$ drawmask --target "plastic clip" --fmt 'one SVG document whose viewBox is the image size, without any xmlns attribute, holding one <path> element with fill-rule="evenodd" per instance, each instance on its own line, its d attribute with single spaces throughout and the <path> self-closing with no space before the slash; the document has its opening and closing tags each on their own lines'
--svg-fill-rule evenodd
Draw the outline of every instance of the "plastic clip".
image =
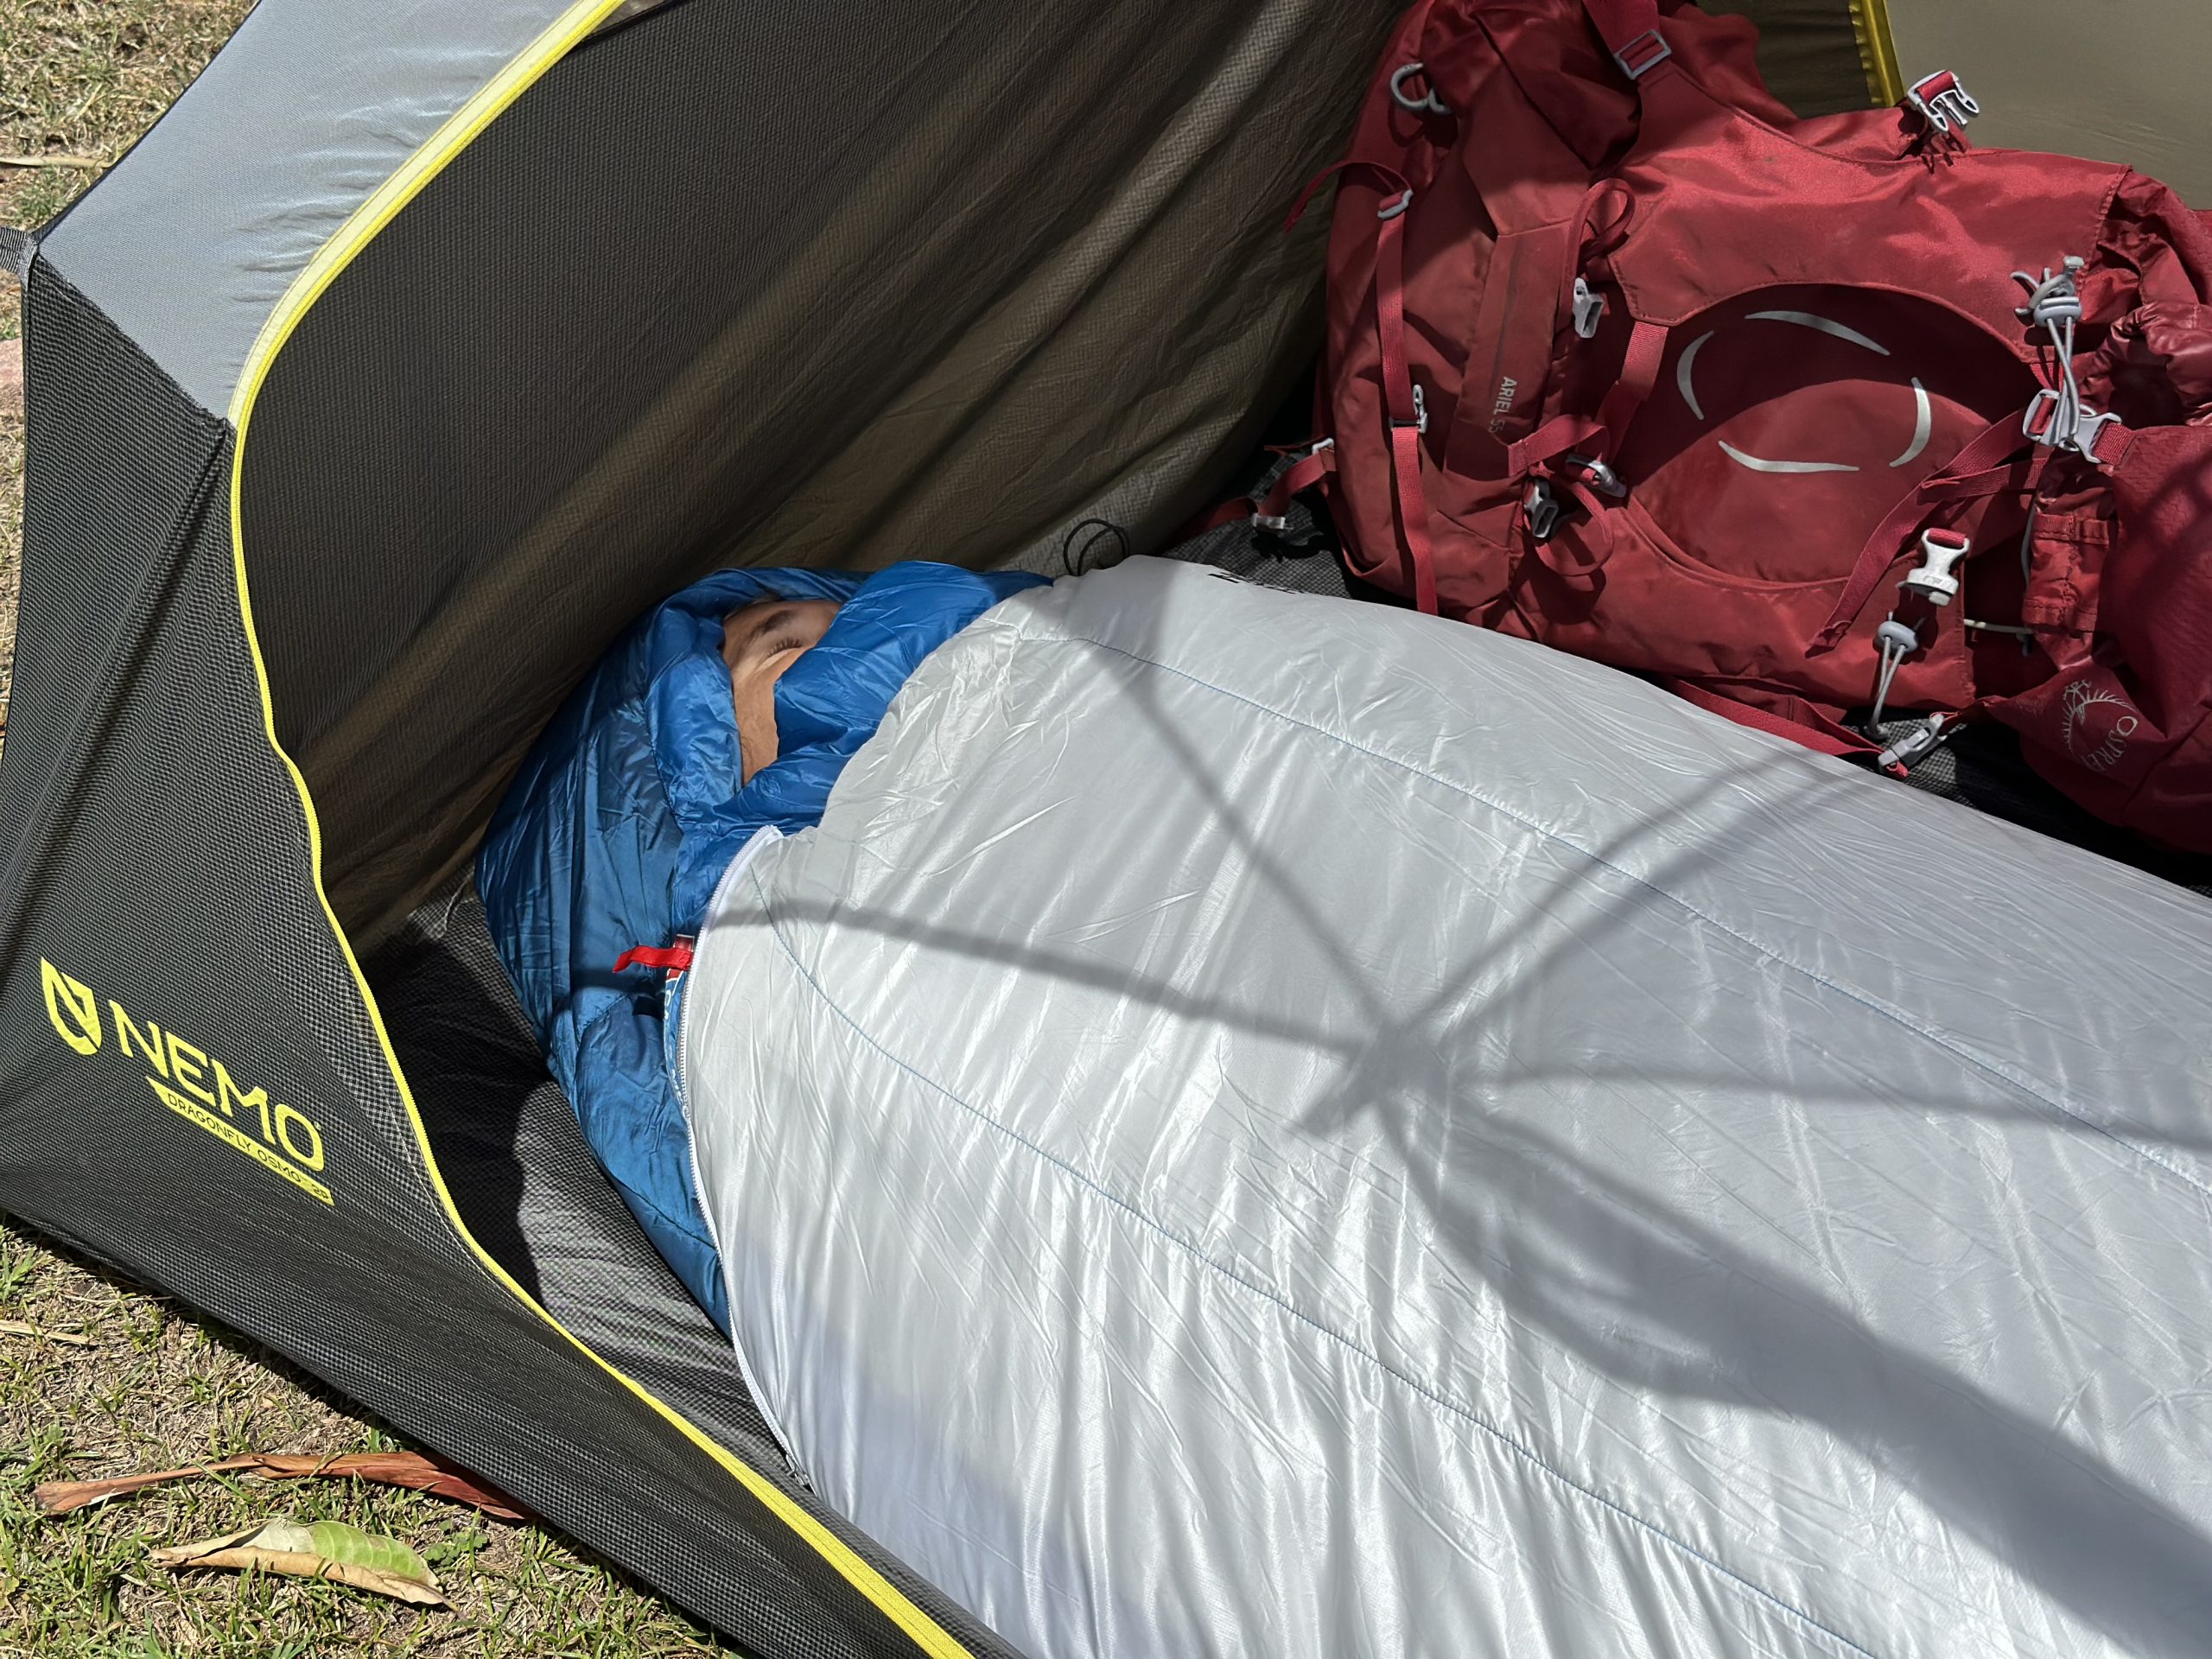
<svg viewBox="0 0 2212 1659">
<path fill-rule="evenodd" d="M 1524 512 L 1531 537 L 1537 542 L 1548 541 L 1557 529 L 1563 513 L 1563 505 L 1548 481 L 1540 479 L 1532 482 L 1524 502 Z"/>
<path fill-rule="evenodd" d="M 1391 423 L 1394 428 L 1413 427 L 1419 434 L 1425 435 L 1428 429 L 1428 417 L 1423 389 L 1417 381 L 1412 386 L 1410 394 L 1414 415 L 1411 420 L 1393 419 Z"/>
<path fill-rule="evenodd" d="M 1908 89 L 1904 102 L 1920 115 L 1937 134 L 1948 134 L 1967 124 L 1981 112 L 1980 107 L 1955 73 L 1946 69 L 1925 77 Z"/>
<path fill-rule="evenodd" d="M 2031 400 L 2022 422 L 2022 434 L 2041 447 L 2070 450 L 2097 465 L 2107 464 L 2096 454 L 2107 429 L 2120 423 L 2118 414 L 2095 411 L 2067 397 L 2063 388 L 2043 387 Z M 2069 407 L 2072 416 L 2068 430 L 2058 429 Z"/>
<path fill-rule="evenodd" d="M 1405 83 L 1415 75 L 1425 75 L 1425 66 L 1421 60 L 1412 60 L 1402 66 L 1392 74 L 1389 84 L 1390 95 L 1401 107 L 1416 114 L 1449 116 L 1452 111 L 1438 98 L 1433 86 L 1425 89 L 1424 95 L 1417 99 L 1409 96 L 1405 90 Z"/>
<path fill-rule="evenodd" d="M 1953 568 L 1972 550 L 1969 539 L 1955 531 L 1931 529 L 1922 533 L 1921 543 L 1923 563 L 1903 578 L 1899 587 L 1919 594 L 1933 606 L 1946 607 L 1960 592 L 1960 581 Z"/>
<path fill-rule="evenodd" d="M 1914 726 L 1901 740 L 1884 748 L 1876 760 L 1878 768 L 1902 776 L 1939 746 L 1947 734 L 1950 717 L 1940 713 L 1929 715 L 1923 723 Z"/>
<path fill-rule="evenodd" d="M 2012 274 L 2028 291 L 2028 303 L 2015 312 L 2024 322 L 2049 333 L 2058 384 L 2038 390 L 2023 416 L 2022 433 L 2040 447 L 2072 451 L 2101 467 L 2114 465 L 2127 443 L 2126 428 L 2120 426 L 2119 442 L 2110 456 L 2098 454 L 2107 430 L 2120 424 L 2118 416 L 2093 410 L 2082 403 L 2073 361 L 2076 327 L 2084 315 L 2077 280 L 2086 264 L 2080 256 L 2066 256 L 2057 274 L 2046 267 L 2039 279 L 2022 270 Z"/>
<path fill-rule="evenodd" d="M 1583 276 L 1578 275 L 1574 280 L 1571 304 L 1573 332 L 1581 339 L 1587 340 L 1596 335 L 1607 308 L 1605 299 L 1592 289 Z"/>
</svg>

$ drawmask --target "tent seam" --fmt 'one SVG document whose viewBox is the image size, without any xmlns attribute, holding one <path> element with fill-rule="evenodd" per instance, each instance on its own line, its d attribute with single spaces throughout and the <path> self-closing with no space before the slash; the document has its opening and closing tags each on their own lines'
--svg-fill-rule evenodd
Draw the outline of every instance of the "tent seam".
<svg viewBox="0 0 2212 1659">
<path fill-rule="evenodd" d="M 1402 1369 L 1302 1309 L 1274 1286 L 1219 1262 L 1205 1249 L 1088 1174 L 916 1068 L 879 1041 L 833 998 L 799 958 L 786 939 L 757 871 L 748 874 L 771 935 L 795 972 L 824 1006 L 871 1049 L 899 1070 L 1051 1166 L 1226 1281 L 1243 1288 L 1449 1414 L 1460 1418 L 1567 1488 L 1607 1510 L 1821 1634 L 1867 1659 L 1878 1659 L 1872 1650 L 1560 1467 L 1464 1402 Z"/>
</svg>

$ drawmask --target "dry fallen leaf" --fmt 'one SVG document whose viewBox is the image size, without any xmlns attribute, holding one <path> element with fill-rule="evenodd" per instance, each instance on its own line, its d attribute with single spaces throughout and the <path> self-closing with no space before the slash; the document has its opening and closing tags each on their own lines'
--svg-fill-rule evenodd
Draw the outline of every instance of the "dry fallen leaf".
<svg viewBox="0 0 2212 1659">
<path fill-rule="evenodd" d="M 54 1516 L 171 1480 L 227 1473 L 272 1480 L 315 1477 L 353 1478 L 424 1491 L 466 1503 L 493 1517 L 519 1521 L 526 1518 L 519 1508 L 459 1469 L 414 1452 L 392 1452 L 327 1456 L 280 1453 L 252 1453 L 202 1465 L 100 1480 L 45 1482 L 33 1488 L 33 1501 L 41 1514 Z"/>
<path fill-rule="evenodd" d="M 0 412 L 15 413 L 21 408 L 24 396 L 24 377 L 22 340 L 16 339 L 0 340 Z"/>
<path fill-rule="evenodd" d="M 215 1568 L 256 1570 L 294 1577 L 328 1580 L 418 1605 L 444 1605 L 442 1589 L 429 1567 L 405 1544 L 339 1522 L 320 1522 L 306 1526 L 275 1520 L 211 1539 L 151 1552 L 151 1563 L 179 1571 Z"/>
<path fill-rule="evenodd" d="M 78 1346 L 95 1346 L 94 1339 L 79 1332 L 35 1325 L 27 1322 L 11 1319 L 0 1319 L 0 1334 L 55 1341 Z"/>
</svg>

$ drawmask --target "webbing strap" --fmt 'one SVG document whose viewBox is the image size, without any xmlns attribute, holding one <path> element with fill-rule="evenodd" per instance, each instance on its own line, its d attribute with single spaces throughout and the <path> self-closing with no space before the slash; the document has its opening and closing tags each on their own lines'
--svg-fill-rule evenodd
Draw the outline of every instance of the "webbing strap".
<svg viewBox="0 0 2212 1659">
<path fill-rule="evenodd" d="M 670 973 L 687 972 L 694 961 L 695 944 L 691 939 L 679 937 L 668 947 L 633 947 L 623 952 L 616 960 L 613 969 L 618 974 L 626 972 L 634 966 Z"/>
<path fill-rule="evenodd" d="M 1847 633 L 1881 576 L 1934 507 L 1944 502 L 2014 493 L 2033 498 L 2046 468 L 2059 449 L 2044 432 L 2024 429 L 2020 416 L 2006 415 L 1986 428 L 1945 466 L 1924 479 L 1897 503 L 1870 536 L 1827 621 L 1805 652 L 1809 657 L 1833 648 Z M 2133 442 L 2133 431 L 2115 418 L 2105 416 L 2086 425 L 2091 435 L 2078 452 L 2094 465 L 2107 470 L 2120 464 Z M 2037 411 L 2056 403 L 2048 392 L 2029 407 L 2031 429 Z M 2037 452 L 2024 469 L 2018 468 L 2018 452 L 2033 443 Z"/>
<path fill-rule="evenodd" d="M 1280 475 L 1260 499 L 1236 496 L 1187 523 L 1174 538 L 1179 543 L 1190 540 L 1230 524 L 1248 518 L 1278 523 L 1285 517 L 1291 498 L 1316 485 L 1336 470 L 1334 446 L 1332 440 L 1324 440 Z"/>
<path fill-rule="evenodd" d="M 1617 52 L 1658 24 L 1660 16 L 1656 0 L 1584 0 L 1585 8 L 1609 48 Z"/>
<path fill-rule="evenodd" d="M 1579 479 L 1569 477 L 1555 480 L 1584 510 L 1583 529 L 1572 542 L 1555 536 L 1531 537 L 1536 560 L 1572 588 L 1588 591 L 1593 586 L 1596 575 L 1613 554 L 1614 542 L 1609 521 L 1597 493 Z M 1525 520 L 1529 508 L 1525 501 L 1522 511 Z"/>
<path fill-rule="evenodd" d="M 1399 187 L 1402 194 L 1380 211 L 1376 249 L 1376 320 L 1401 549 L 1408 563 L 1417 608 L 1433 614 L 1439 608 L 1425 494 L 1420 482 L 1421 411 L 1416 404 L 1405 350 L 1403 305 L 1403 226 L 1414 192 L 1399 174 L 1379 164 L 1369 164 Z"/>
<path fill-rule="evenodd" d="M 1255 516 L 1278 520 L 1285 515 L 1291 498 L 1316 485 L 1336 470 L 1336 456 L 1332 442 L 1325 441 L 1284 472 L 1255 505 Z"/>
<path fill-rule="evenodd" d="M 1427 505 L 1419 475 L 1421 411 L 1416 405 L 1404 344 L 1403 286 L 1403 225 L 1414 193 L 1402 175 L 1385 163 L 1355 156 L 1330 166 L 1309 181 L 1287 218 L 1286 227 L 1295 225 L 1322 181 L 1338 171 L 1366 167 L 1398 193 L 1379 209 L 1375 274 L 1376 323 L 1401 550 L 1408 565 L 1416 606 L 1433 614 L 1438 607 Z"/>
<path fill-rule="evenodd" d="M 2017 415 L 2009 415 L 1986 427 L 1945 466 L 1924 479 L 1897 503 L 1868 537 L 1829 618 L 1805 653 L 1809 657 L 1833 648 L 1845 636 L 1879 581 L 1931 511 L 1942 502 L 1980 494 L 1998 494 L 2011 487 L 2011 469 L 2003 464 L 2028 444 Z M 2032 488 L 2032 476 L 2021 480 L 2018 487 Z"/>
<path fill-rule="evenodd" d="M 1662 687 L 1694 705 L 1745 727 L 1790 741 L 1817 752 L 1846 758 L 1878 753 L 1878 746 L 1840 724 L 1807 710 L 1821 724 L 1804 723 L 1679 679 L 1662 679 Z"/>
<path fill-rule="evenodd" d="M 1669 335 L 1667 327 L 1638 320 L 1634 325 L 1620 375 L 1608 391 L 1595 416 L 1570 413 L 1555 416 L 1526 437 L 1507 447 L 1507 477 L 1516 480 L 1568 452 L 1584 453 L 1603 461 L 1612 459 L 1627 427 L 1656 385 Z"/>
<path fill-rule="evenodd" d="M 1665 326 L 1638 320 L 1634 323 L 1621 374 L 1601 403 L 1597 418 L 1604 435 L 1603 459 L 1611 459 L 1629 423 L 1649 397 L 1656 382 L 1670 333 Z"/>
<path fill-rule="evenodd" d="M 1624 75 L 1633 83 L 1666 60 L 1672 54 L 1658 29 L 1660 16 L 1656 0 L 1583 0 L 1584 7 Z"/>
<path fill-rule="evenodd" d="M 1563 454 L 1587 447 L 1605 430 L 1596 416 L 1569 413 L 1554 416 L 1528 436 L 1507 447 L 1507 478 L 1517 480 Z"/>
</svg>

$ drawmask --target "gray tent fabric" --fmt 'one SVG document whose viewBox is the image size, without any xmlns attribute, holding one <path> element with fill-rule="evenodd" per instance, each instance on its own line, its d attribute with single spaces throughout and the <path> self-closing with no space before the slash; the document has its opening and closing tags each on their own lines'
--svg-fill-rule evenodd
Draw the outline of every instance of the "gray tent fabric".
<svg viewBox="0 0 2212 1659">
<path fill-rule="evenodd" d="M 451 118 L 564 17 L 579 34 L 618 0 L 474 0 L 454 5 L 363 4 L 357 0 L 261 0 L 235 35 L 143 140 L 44 237 L 41 253 L 204 409 L 225 413 L 257 335 L 285 292 L 334 232 Z"/>
<path fill-rule="evenodd" d="M 1043 1656 L 2201 1656 L 2212 1617 L 2212 1255 L 2203 1246 L 2212 1198 L 2212 905 L 2152 878 L 1724 721 L 1604 667 L 1433 618 L 1268 589 L 1144 558 L 1007 601 L 926 661 L 844 775 L 818 828 L 756 849 L 717 895 L 683 1002 L 683 1084 L 742 1358 L 764 1412 L 823 1497 L 1024 1650 Z"/>
</svg>

